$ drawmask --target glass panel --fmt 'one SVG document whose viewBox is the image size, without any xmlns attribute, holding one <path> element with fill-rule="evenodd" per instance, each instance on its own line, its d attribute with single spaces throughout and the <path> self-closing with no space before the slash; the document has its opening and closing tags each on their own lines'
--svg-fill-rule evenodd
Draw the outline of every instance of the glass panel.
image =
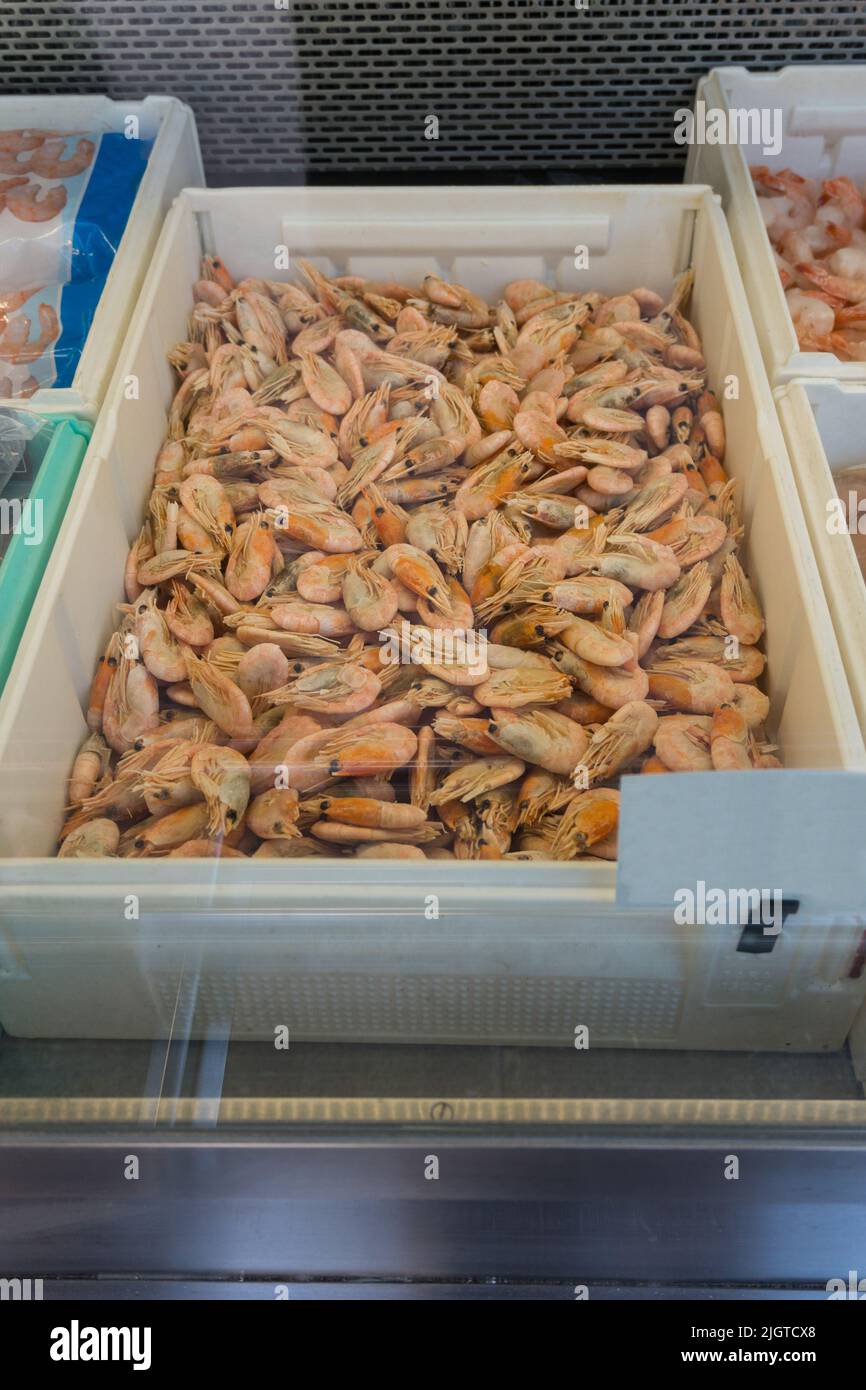
<svg viewBox="0 0 866 1390">
<path fill-rule="evenodd" d="M 217 934 L 210 914 L 176 920 L 169 931 L 140 919 L 134 945 L 125 931 L 87 932 L 74 910 L 5 968 L 0 997 L 12 1034 L 0 1038 L 0 1124 L 16 1127 L 127 1126 L 182 1129 L 371 1124 L 644 1125 L 857 1126 L 866 1122 L 858 1059 L 821 1001 L 817 983 L 825 956 L 815 948 L 817 928 L 800 943 L 789 923 L 775 949 L 790 949 L 789 983 L 798 965 L 816 1001 L 806 1012 L 793 1007 L 789 993 L 773 999 L 768 955 L 737 952 L 729 927 L 703 962 L 707 977 L 676 970 L 681 934 L 654 925 L 651 968 L 640 956 L 653 924 L 635 915 L 625 922 L 536 924 L 527 943 L 527 916 L 478 911 L 471 920 L 439 917 L 436 943 L 395 916 L 380 921 L 368 913 L 280 915 L 265 923 L 238 912 Z M 478 965 L 479 942 L 489 933 L 511 970 Z M 614 932 L 621 933 L 623 956 L 611 955 Z M 77 937 L 74 950 L 63 942 L 63 931 Z M 723 1045 L 709 1048 L 714 1029 Z"/>
<path fill-rule="evenodd" d="M 859 847 L 866 787 L 859 637 L 864 593 L 847 529 L 840 559 L 823 514 L 833 479 L 857 464 L 863 392 L 857 351 L 845 381 L 789 388 L 774 307 L 750 289 L 757 207 L 740 147 L 715 147 L 685 185 L 609 184 L 572 185 L 545 169 L 532 184 L 417 183 L 204 188 L 190 113 L 166 99 L 138 112 L 149 151 L 150 223 L 138 219 L 130 275 L 100 301 L 114 334 L 100 341 L 116 374 L 49 423 L 37 413 L 2 501 L 51 505 L 40 561 L 10 583 L 14 539 L 0 566 L 8 673 L 0 717 L 0 1123 L 20 1127 L 147 1126 L 156 1130 L 336 1124 L 860 1126 L 866 1113 L 866 861 Z M 247 123 L 229 150 L 213 117 L 207 135 L 212 165 L 233 171 L 253 138 Z M 832 160 L 859 157 L 856 120 L 848 147 L 828 117 Z M 0 415 L 1 468 L 25 413 Z M 71 451 L 45 472 L 63 429 Z M 806 133 L 822 128 L 817 94 Z"/>
</svg>

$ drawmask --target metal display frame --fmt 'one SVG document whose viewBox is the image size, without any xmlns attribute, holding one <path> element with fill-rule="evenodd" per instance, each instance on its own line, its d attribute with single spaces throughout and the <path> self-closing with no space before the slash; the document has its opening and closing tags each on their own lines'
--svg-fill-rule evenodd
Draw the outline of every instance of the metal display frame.
<svg viewBox="0 0 866 1390">
<path fill-rule="evenodd" d="M 161 0 L 160 5 L 116 5 L 113 0 L 5 0 L 0 28 L 0 89 L 6 94 L 102 92 L 119 101 L 161 91 L 180 98 L 194 108 L 210 185 L 328 181 L 348 175 L 357 183 L 410 174 L 437 180 L 507 171 L 507 178 L 563 176 L 615 180 L 682 178 L 687 147 L 674 143 L 675 112 L 692 104 L 696 80 L 720 61 L 769 70 L 791 63 L 863 61 L 866 56 L 866 9 L 859 0 L 787 0 L 767 3 L 642 0 L 347 0 Z"/>
<path fill-rule="evenodd" d="M 335 1135 L 320 1128 L 292 1134 L 161 1136 L 139 1132 L 0 1137 L 0 1265 L 7 1276 L 57 1278 L 56 1296 L 98 1279 L 86 1296 L 128 1296 L 149 1286 L 160 1296 L 202 1296 L 201 1289 L 242 1297 L 365 1297 L 372 1286 L 422 1298 L 424 1286 L 457 1297 L 493 1297 L 497 1280 L 513 1286 L 505 1296 L 583 1298 L 704 1296 L 826 1298 L 827 1281 L 860 1267 L 866 1236 L 864 1133 L 782 1131 L 773 1135 L 673 1128 L 658 1136 L 609 1128 L 596 1134 L 450 1130 L 420 1126 L 384 1135 L 360 1128 Z M 723 1177 L 732 1155 L 739 1159 L 739 1178 Z M 131 1156 L 138 1159 L 138 1179 L 126 1179 Z M 435 1156 L 439 1177 L 426 1178 Z"/>
</svg>

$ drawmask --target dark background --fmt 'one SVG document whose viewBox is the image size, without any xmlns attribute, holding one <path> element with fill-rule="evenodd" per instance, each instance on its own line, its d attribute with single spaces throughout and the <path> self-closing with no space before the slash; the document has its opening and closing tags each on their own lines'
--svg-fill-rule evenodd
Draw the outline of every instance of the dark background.
<svg viewBox="0 0 866 1390">
<path fill-rule="evenodd" d="M 728 62 L 766 70 L 792 63 L 866 61 L 866 2 L 750 4 L 727 0 L 672 4 L 573 0 L 278 0 L 223 0 L 44 0 L 44 4 L 4 0 L 0 12 L 0 93 L 95 93 L 123 100 L 154 93 L 178 96 L 195 109 L 209 183 L 221 184 L 413 176 L 506 180 L 552 178 L 681 179 L 685 154 L 672 140 L 675 109 L 692 104 L 696 79 L 712 66 Z M 424 139 L 425 121 L 430 114 L 439 117 L 439 140 Z"/>
</svg>

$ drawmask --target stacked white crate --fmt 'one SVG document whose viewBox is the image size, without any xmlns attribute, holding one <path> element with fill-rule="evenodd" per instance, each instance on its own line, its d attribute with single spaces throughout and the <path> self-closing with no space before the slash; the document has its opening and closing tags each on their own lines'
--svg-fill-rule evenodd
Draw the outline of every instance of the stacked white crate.
<svg viewBox="0 0 866 1390">
<path fill-rule="evenodd" d="M 708 110 L 778 112 L 781 148 L 768 154 L 758 141 L 744 144 L 694 144 L 690 149 L 685 180 L 709 182 L 721 195 L 768 374 L 774 387 L 780 417 L 815 553 L 862 727 L 866 730 L 866 589 L 849 535 L 839 534 L 832 513 L 838 495 L 834 477 L 841 469 L 866 461 L 866 362 L 844 361 L 832 354 L 800 351 L 749 172 L 749 164 L 766 164 L 773 169 L 792 168 L 797 174 L 820 181 L 845 174 L 866 190 L 866 65 L 808 65 L 755 74 L 739 66 L 713 69 L 698 83 L 697 98 Z M 866 1078 L 866 1011 L 852 1034 L 852 1052 L 860 1075 Z"/>
<path fill-rule="evenodd" d="M 0 131 L 27 128 L 106 132 L 136 131 L 137 137 L 154 143 L 70 388 L 42 388 L 26 401 L 0 400 L 0 406 L 18 405 L 41 412 L 72 414 L 95 420 L 107 387 L 165 216 L 178 193 L 185 187 L 205 181 L 193 111 L 174 97 L 151 96 L 139 101 L 113 101 L 103 96 L 59 96 L 0 97 Z"/>
<path fill-rule="evenodd" d="M 746 293 L 770 381 L 774 387 L 798 377 L 824 377 L 866 385 L 866 362 L 844 362 L 831 353 L 800 352 L 748 166 L 765 164 L 774 169 L 791 168 L 806 177 L 821 181 L 844 173 L 862 185 L 866 180 L 866 65 L 810 65 L 755 74 L 742 67 L 715 67 L 698 83 L 696 100 L 705 104 L 706 112 L 723 111 L 727 129 L 731 111 L 779 112 L 781 147 L 777 153 L 766 153 L 759 139 L 743 143 L 695 143 L 690 146 L 685 178 L 687 183 L 707 183 L 721 196 Z M 744 124 L 743 128 L 754 134 L 758 126 Z"/>
</svg>

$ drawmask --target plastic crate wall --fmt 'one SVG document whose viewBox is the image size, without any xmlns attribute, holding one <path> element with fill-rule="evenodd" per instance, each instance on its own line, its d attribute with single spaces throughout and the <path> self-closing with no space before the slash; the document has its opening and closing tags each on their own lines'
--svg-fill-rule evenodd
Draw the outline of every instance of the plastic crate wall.
<svg viewBox="0 0 866 1390">
<path fill-rule="evenodd" d="M 155 89 L 182 98 L 196 113 L 209 183 L 238 184 L 358 174 L 524 172 L 605 170 L 635 176 L 650 169 L 680 178 L 686 151 L 673 143 L 674 111 L 691 103 L 697 78 L 719 62 L 772 70 L 788 63 L 866 60 L 866 7 L 861 0 L 825 0 L 821 3 L 744 3 L 740 0 L 671 4 L 650 0 L 612 5 L 608 0 L 249 0 L 163 0 L 157 5 L 101 0 L 5 0 L 0 31 L 0 88 L 4 93 L 103 92 L 115 99 L 138 98 Z M 439 120 L 438 139 L 425 138 L 431 115 Z"/>
</svg>

